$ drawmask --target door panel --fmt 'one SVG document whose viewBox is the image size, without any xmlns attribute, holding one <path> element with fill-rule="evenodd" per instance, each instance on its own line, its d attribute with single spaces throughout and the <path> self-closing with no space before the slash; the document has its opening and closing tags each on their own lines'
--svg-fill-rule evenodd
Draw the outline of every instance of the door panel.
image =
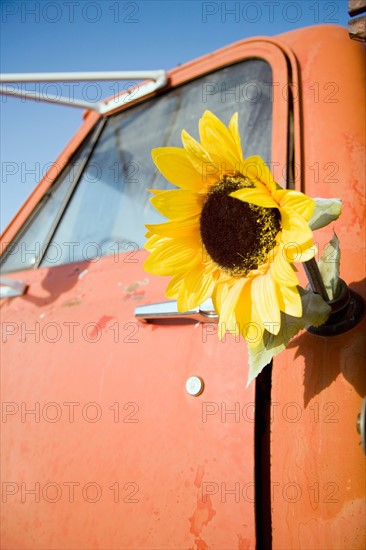
<svg viewBox="0 0 366 550">
<path fill-rule="evenodd" d="M 220 343 L 214 324 L 177 322 L 141 324 L 134 318 L 134 306 L 162 301 L 167 280 L 145 275 L 141 265 L 147 253 L 136 250 L 144 244 L 144 224 L 159 221 L 149 206 L 147 189 L 169 187 L 152 163 L 150 152 L 153 146 L 179 146 L 182 127 L 197 137 L 197 120 L 207 108 L 228 123 L 233 113 L 238 110 L 244 155 L 259 154 L 272 166 L 277 181 L 286 185 L 289 117 L 288 60 L 281 46 L 271 39 L 249 39 L 169 72 L 171 89 L 109 117 L 95 146 L 86 155 L 88 164 L 82 174 L 77 174 L 67 203 L 61 200 L 58 221 L 48 239 L 41 243 L 40 269 L 24 271 L 21 247 L 5 269 L 29 285 L 25 296 L 2 301 L 3 381 L 3 497 L 2 515 L 5 546 L 9 548 L 63 548 L 196 549 L 253 549 L 264 520 L 257 511 L 270 508 L 270 500 L 254 509 L 254 448 L 261 438 L 255 432 L 255 384 L 246 389 L 247 357 L 245 344 L 229 336 Z M 28 252 L 35 244 L 26 240 L 20 225 L 27 215 L 31 226 L 39 194 L 51 196 L 58 182 L 42 182 L 19 218 L 7 230 L 3 240 L 18 241 Z M 193 374 L 204 380 L 204 392 L 197 396 L 188 395 L 184 385 Z M 81 141 L 75 138 L 66 150 L 62 165 L 71 158 Z M 268 448 L 262 458 L 263 471 L 269 468 Z M 94 250 L 97 256 L 81 261 Z"/>
<path fill-rule="evenodd" d="M 198 323 L 157 325 L 135 322 L 134 311 L 135 305 L 161 300 L 165 280 L 148 279 L 140 268 L 145 252 L 137 252 L 132 264 L 128 255 L 104 258 L 98 262 L 87 262 L 18 273 L 30 286 L 25 296 L 2 301 L 3 381 L 3 444 L 8 451 L 2 455 L 3 491 L 2 521 L 6 548 L 232 548 L 237 547 L 254 548 L 254 385 L 245 388 L 247 358 L 242 344 L 228 337 L 225 342 L 218 341 L 215 325 Z M 204 381 L 204 393 L 195 397 L 186 393 L 185 382 L 194 374 Z"/>
</svg>

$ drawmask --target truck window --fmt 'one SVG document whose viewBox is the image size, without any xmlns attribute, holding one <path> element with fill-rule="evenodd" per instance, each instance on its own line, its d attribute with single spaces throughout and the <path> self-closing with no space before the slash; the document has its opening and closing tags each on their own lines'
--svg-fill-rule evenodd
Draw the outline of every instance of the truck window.
<svg viewBox="0 0 366 550">
<path fill-rule="evenodd" d="M 11 247 L 12 253 L 5 256 L 2 267 L 2 271 L 12 271 L 40 266 L 50 266 L 91 259 L 105 255 L 125 252 L 143 247 L 145 230 L 144 224 L 164 221 L 149 203 L 150 194 L 147 189 L 173 188 L 156 169 L 151 158 L 151 148 L 165 146 L 182 146 L 180 136 L 183 128 L 198 139 L 197 122 L 205 109 L 209 109 L 227 124 L 234 112 L 239 111 L 239 124 L 243 148 L 245 157 L 255 154 L 262 156 L 268 164 L 271 160 L 272 105 L 272 68 L 265 60 L 254 58 L 228 66 L 184 84 L 174 89 L 109 117 L 73 192 L 66 204 L 64 198 L 72 181 L 75 167 L 83 156 L 84 144 L 72 163 L 53 185 Z M 58 212 L 59 221 L 52 233 L 48 230 Z"/>
</svg>

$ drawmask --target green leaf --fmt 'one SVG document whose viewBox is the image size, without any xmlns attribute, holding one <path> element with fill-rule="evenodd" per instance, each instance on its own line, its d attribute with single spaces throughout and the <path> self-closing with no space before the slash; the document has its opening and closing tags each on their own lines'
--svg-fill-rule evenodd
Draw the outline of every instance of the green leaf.
<svg viewBox="0 0 366 550">
<path fill-rule="evenodd" d="M 332 198 L 330 199 L 315 198 L 316 205 L 312 216 L 308 223 L 312 230 L 316 230 L 325 226 L 334 221 L 338 218 L 341 213 L 342 207 L 342 203 L 341 199 Z"/>
<path fill-rule="evenodd" d="M 251 348 L 248 344 L 249 367 L 247 388 L 252 381 L 275 356 L 285 349 L 291 339 L 301 330 L 308 326 L 313 326 L 317 327 L 325 323 L 329 316 L 332 308 L 325 302 L 321 296 L 309 290 L 305 290 L 300 287 L 298 287 L 302 302 L 303 314 L 301 318 L 294 317 L 281 312 L 281 328 L 278 334 L 274 335 L 265 330 L 261 341 L 256 348 Z"/>
<path fill-rule="evenodd" d="M 330 300 L 333 300 L 336 296 L 340 288 L 339 278 L 340 272 L 340 250 L 338 236 L 334 233 L 333 237 L 326 247 L 322 256 L 318 263 L 319 269 L 326 289 Z"/>
</svg>

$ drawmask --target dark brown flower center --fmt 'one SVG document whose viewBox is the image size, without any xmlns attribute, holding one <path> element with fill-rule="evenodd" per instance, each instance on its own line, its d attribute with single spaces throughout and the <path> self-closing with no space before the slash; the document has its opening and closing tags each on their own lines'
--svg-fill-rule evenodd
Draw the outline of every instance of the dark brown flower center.
<svg viewBox="0 0 366 550">
<path fill-rule="evenodd" d="M 243 202 L 229 195 L 236 190 L 247 187 L 255 188 L 255 184 L 250 179 L 241 176 L 224 176 L 213 188 L 208 194 L 202 209 L 200 220 L 200 228 L 201 236 L 204 247 L 211 258 L 216 263 L 224 270 L 234 276 L 246 276 L 251 270 L 256 269 L 266 261 L 268 253 L 276 244 L 276 237 L 281 228 L 281 216 L 278 208 L 265 208 Z"/>
</svg>

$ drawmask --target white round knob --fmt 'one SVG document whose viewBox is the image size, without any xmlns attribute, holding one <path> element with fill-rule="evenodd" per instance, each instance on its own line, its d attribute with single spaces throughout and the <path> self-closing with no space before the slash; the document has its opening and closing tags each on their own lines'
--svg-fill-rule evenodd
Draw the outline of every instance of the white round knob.
<svg viewBox="0 0 366 550">
<path fill-rule="evenodd" d="M 201 394 L 204 388 L 204 384 L 203 380 L 199 377 L 195 376 L 192 376 L 187 379 L 185 386 L 186 390 L 188 394 L 193 396 L 197 396 Z"/>
</svg>

